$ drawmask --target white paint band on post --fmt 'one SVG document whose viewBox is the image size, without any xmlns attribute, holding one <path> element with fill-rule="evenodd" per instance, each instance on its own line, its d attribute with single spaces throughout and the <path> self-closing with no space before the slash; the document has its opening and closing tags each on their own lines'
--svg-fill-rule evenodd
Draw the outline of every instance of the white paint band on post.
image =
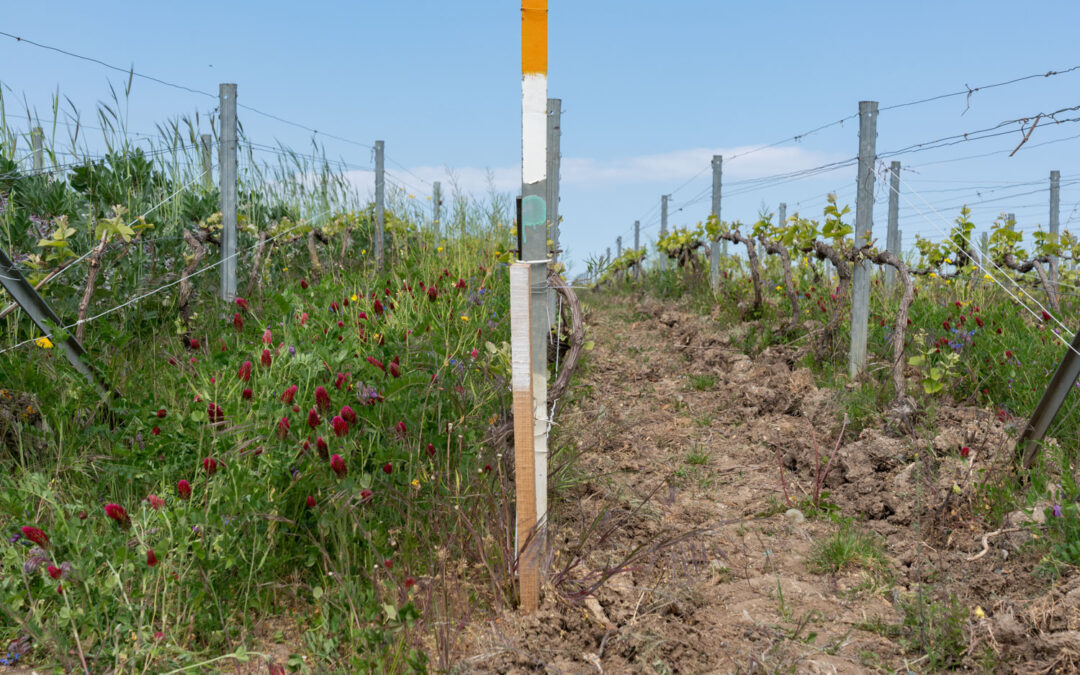
<svg viewBox="0 0 1080 675">
<path fill-rule="evenodd" d="M 531 273 L 532 265 L 525 262 L 514 262 L 510 268 L 511 379 L 513 398 L 516 515 L 515 538 L 518 561 L 518 571 L 521 608 L 526 612 L 536 611 L 539 600 L 539 562 L 540 541 L 537 525 L 535 469 L 534 462 L 534 418 L 532 359 Z"/>
</svg>

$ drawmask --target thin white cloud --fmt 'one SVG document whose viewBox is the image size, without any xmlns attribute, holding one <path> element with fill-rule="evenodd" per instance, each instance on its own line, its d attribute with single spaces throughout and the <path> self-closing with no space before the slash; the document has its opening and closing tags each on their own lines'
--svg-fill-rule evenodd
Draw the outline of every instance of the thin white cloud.
<svg viewBox="0 0 1080 675">
<path fill-rule="evenodd" d="M 752 150 L 753 146 L 725 148 L 694 148 L 656 154 L 614 159 L 563 157 L 561 164 L 562 184 L 583 187 L 608 187 L 618 185 L 660 184 L 667 186 L 693 178 L 709 171 L 712 155 L 733 156 Z M 475 167 L 418 166 L 403 170 L 388 166 L 388 184 L 399 186 L 411 193 L 430 195 L 432 183 L 440 180 L 444 194 L 450 194 L 456 185 L 463 193 L 484 194 L 493 188 L 499 192 L 517 192 L 520 188 L 520 167 L 479 168 Z M 744 179 L 810 168 L 841 158 L 836 155 L 793 147 L 775 147 L 757 151 L 724 163 L 724 179 Z M 345 174 L 359 190 L 372 189 L 375 175 L 370 171 L 352 171 Z"/>
<path fill-rule="evenodd" d="M 562 164 L 562 176 L 564 183 L 586 186 L 657 183 L 668 184 L 687 180 L 711 170 L 711 160 L 714 155 L 729 156 L 739 155 L 753 149 L 753 146 L 727 148 L 695 148 L 650 155 L 643 155 L 620 159 L 605 160 L 572 158 L 564 158 Z M 764 149 L 723 164 L 724 178 L 746 179 L 813 167 L 837 159 L 829 154 L 806 150 L 799 147 L 779 147 Z"/>
</svg>

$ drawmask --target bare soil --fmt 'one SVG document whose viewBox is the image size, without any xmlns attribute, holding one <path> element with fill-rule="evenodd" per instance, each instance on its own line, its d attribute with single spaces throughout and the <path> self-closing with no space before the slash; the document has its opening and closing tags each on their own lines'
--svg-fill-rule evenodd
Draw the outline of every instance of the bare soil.
<svg viewBox="0 0 1080 675">
<path fill-rule="evenodd" d="M 581 450 L 573 469 L 555 475 L 550 530 L 552 546 L 541 610 L 530 617 L 514 613 L 472 627 L 464 669 L 469 672 L 644 673 L 784 672 L 813 673 L 927 672 L 937 669 L 932 658 L 964 672 L 1077 672 L 1080 662 L 1080 574 L 1053 578 L 1033 574 L 1039 558 L 1025 547 L 1038 528 L 1019 528 L 989 537 L 986 553 L 976 559 L 988 529 L 977 509 L 981 493 L 973 485 L 1007 466 L 1012 447 L 1006 421 L 975 407 L 938 405 L 934 432 L 896 429 L 885 417 L 844 433 L 824 487 L 834 512 L 816 513 L 807 506 L 821 458 L 832 454 L 844 414 L 836 391 L 818 388 L 798 346 L 771 347 L 752 358 L 740 351 L 742 326 L 725 332 L 711 318 L 644 296 L 586 297 L 592 351 L 574 385 L 574 399 L 559 415 L 554 444 Z M 833 574 L 809 564 L 818 545 L 836 535 L 844 519 L 881 544 L 881 566 L 852 564 Z M 940 638 L 943 620 L 904 627 L 905 605 L 923 616 L 950 603 L 962 613 L 954 626 L 959 648 Z M 959 457 L 960 445 L 972 448 L 969 460 Z M 801 504 L 806 514 L 787 511 Z"/>
</svg>

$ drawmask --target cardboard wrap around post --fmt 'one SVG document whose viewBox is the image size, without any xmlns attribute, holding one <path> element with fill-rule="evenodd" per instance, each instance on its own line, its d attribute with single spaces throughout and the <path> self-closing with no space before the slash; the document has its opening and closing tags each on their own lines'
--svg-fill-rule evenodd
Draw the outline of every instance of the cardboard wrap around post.
<svg viewBox="0 0 1080 675">
<path fill-rule="evenodd" d="M 540 541 L 537 535 L 536 490 L 534 456 L 534 419 L 532 377 L 531 332 L 531 264 L 516 261 L 510 268 L 510 311 L 512 382 L 513 400 L 516 515 L 516 533 L 521 609 L 527 612 L 536 611 L 539 601 L 539 561 Z"/>
</svg>

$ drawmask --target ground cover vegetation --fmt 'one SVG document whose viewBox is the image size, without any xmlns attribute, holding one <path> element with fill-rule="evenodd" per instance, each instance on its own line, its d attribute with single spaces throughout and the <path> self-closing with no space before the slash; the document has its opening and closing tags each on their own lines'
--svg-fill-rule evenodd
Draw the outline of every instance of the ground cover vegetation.
<svg viewBox="0 0 1080 675">
<path fill-rule="evenodd" d="M 44 171 L 26 169 L 26 138 L 0 124 L 0 222 L 4 249 L 69 326 L 56 326 L 50 341 L 18 310 L 4 312 L 0 360 L 0 529 L 0 652 L 5 664 L 91 672 L 165 672 L 238 667 L 256 661 L 297 672 L 398 672 L 447 666 L 468 615 L 514 604 L 511 515 L 506 465 L 482 443 L 483 434 L 508 407 L 507 253 L 512 235 L 507 198 L 494 194 L 481 203 L 458 193 L 444 208 L 444 223 L 431 223 L 429 202 L 394 189 L 387 205 L 384 270 L 375 268 L 373 209 L 325 156 L 274 149 L 275 165 L 256 160 L 257 145 L 241 137 L 239 297 L 228 306 L 217 298 L 220 218 L 218 191 L 203 170 L 197 117 L 162 126 L 150 142 L 127 134 L 118 99 L 97 114 L 104 154 L 92 155 L 77 138 L 87 131 L 75 123 L 65 155 L 52 128 Z M 79 333 L 93 361 L 122 396 L 106 402 L 69 366 L 55 344 L 70 330 Z"/>
</svg>

